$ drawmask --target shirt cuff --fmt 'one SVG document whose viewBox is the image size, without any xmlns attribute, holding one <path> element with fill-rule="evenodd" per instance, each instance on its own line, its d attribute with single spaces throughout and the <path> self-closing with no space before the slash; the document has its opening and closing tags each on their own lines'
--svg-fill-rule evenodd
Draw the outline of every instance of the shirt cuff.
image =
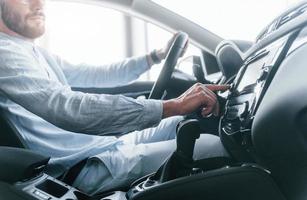
<svg viewBox="0 0 307 200">
<path fill-rule="evenodd" d="M 149 100 L 139 100 L 142 105 L 143 103 L 144 108 L 142 121 L 140 124 L 140 130 L 142 129 L 151 127 L 156 126 L 159 124 L 162 119 L 163 109 L 163 104 L 161 100 L 155 100 L 151 99 Z"/>
<path fill-rule="evenodd" d="M 147 56 L 148 55 L 144 55 L 144 56 L 137 57 L 138 61 L 139 62 L 141 67 L 143 70 L 144 71 L 146 71 L 150 69 L 151 67 L 152 66 L 148 63 Z"/>
</svg>

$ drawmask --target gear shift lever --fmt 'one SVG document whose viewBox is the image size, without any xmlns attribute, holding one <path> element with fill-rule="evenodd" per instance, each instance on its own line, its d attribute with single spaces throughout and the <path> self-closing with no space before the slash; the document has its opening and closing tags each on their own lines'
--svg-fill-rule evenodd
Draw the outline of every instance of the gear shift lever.
<svg viewBox="0 0 307 200">
<path fill-rule="evenodd" d="M 195 143 L 199 137 L 201 132 L 198 120 L 192 119 L 188 119 L 190 120 L 185 120 L 179 123 L 177 129 L 177 148 L 175 152 L 171 156 L 160 168 L 156 174 L 154 178 L 162 182 L 168 181 L 182 176 L 188 175 L 191 171 L 193 167 L 193 155 Z"/>
<path fill-rule="evenodd" d="M 177 147 L 176 152 L 181 156 L 188 159 L 192 159 L 196 140 L 200 137 L 200 128 L 198 120 L 194 119 L 191 119 L 182 121 L 178 124 L 177 131 L 177 138 L 176 136 L 177 143 Z"/>
</svg>

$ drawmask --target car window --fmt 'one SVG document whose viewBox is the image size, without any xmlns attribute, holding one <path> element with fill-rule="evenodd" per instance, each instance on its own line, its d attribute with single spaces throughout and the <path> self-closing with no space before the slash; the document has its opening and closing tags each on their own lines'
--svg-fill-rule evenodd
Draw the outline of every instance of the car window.
<svg viewBox="0 0 307 200">
<path fill-rule="evenodd" d="M 125 47 L 124 26 L 124 18 L 122 13 L 117 11 L 99 6 L 72 2 L 57 2 L 47 1 L 46 9 L 47 17 L 47 30 L 45 36 L 40 39 L 39 43 L 50 51 L 73 63 L 80 63 L 84 62 L 92 64 L 97 64 L 106 63 L 122 59 L 126 56 L 124 51 Z"/>
</svg>

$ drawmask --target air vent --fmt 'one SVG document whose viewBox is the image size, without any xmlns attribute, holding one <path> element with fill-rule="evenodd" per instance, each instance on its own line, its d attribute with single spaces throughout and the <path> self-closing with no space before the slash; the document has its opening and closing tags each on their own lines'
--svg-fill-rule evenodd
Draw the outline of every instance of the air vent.
<svg viewBox="0 0 307 200">
<path fill-rule="evenodd" d="M 307 4 L 306 4 L 301 7 L 291 12 L 285 16 L 284 16 L 281 18 L 277 27 L 278 28 L 280 27 L 291 20 L 297 17 L 306 11 L 307 7 Z"/>
<path fill-rule="evenodd" d="M 299 16 L 304 13 L 307 9 L 307 4 L 304 4 L 298 8 L 293 10 L 289 12 L 285 15 L 281 16 L 279 19 L 275 20 L 264 30 L 260 33 L 256 39 L 256 43 L 257 43 L 268 36 L 268 35 L 276 30 L 288 22 Z"/>
</svg>

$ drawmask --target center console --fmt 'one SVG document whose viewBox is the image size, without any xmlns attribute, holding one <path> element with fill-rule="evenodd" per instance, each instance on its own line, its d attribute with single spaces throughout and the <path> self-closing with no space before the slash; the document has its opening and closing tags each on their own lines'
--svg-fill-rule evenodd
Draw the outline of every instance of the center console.
<svg viewBox="0 0 307 200">
<path fill-rule="evenodd" d="M 290 47 L 297 35 L 297 31 L 294 31 L 255 52 L 246 59 L 243 65 L 240 69 L 235 79 L 232 84 L 225 106 L 225 111 L 220 122 L 219 132 L 224 145 L 226 146 L 234 158 L 238 160 L 254 160 L 252 152 L 251 135 L 252 124 L 258 107 L 280 64 L 285 57 Z M 241 152 L 247 152 L 243 155 Z M 242 151 L 238 151 L 238 149 L 242 149 Z"/>
</svg>

